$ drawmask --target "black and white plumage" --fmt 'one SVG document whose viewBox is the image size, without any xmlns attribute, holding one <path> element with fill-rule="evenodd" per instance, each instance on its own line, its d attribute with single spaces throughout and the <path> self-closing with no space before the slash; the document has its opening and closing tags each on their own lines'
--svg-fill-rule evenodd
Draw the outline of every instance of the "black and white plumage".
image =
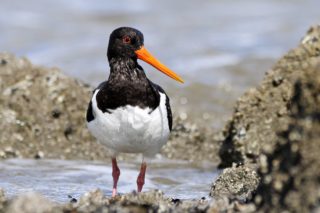
<svg viewBox="0 0 320 213">
<path fill-rule="evenodd" d="M 144 88 L 134 88 L 125 84 L 117 88 L 108 82 L 102 83 L 94 92 L 87 111 L 87 124 L 90 131 L 97 139 L 100 143 L 106 145 L 115 155 L 120 152 L 131 153 L 141 153 L 147 156 L 151 156 L 159 152 L 162 146 L 167 142 L 172 126 L 172 116 L 168 97 L 160 87 L 149 81 Z"/>
<path fill-rule="evenodd" d="M 94 137 L 102 144 L 109 148 L 113 153 L 113 175 L 114 181 L 113 196 L 116 195 L 117 182 L 120 174 L 116 161 L 117 154 L 121 152 L 130 153 L 141 153 L 145 156 L 152 156 L 160 151 L 161 147 L 167 142 L 172 126 L 172 115 L 170 107 L 169 99 L 163 89 L 149 80 L 146 76 L 142 67 L 138 64 L 137 59 L 141 59 L 145 61 L 171 77 L 181 82 L 182 79 L 154 58 L 143 46 L 143 37 L 142 33 L 135 29 L 126 27 L 115 29 L 110 36 L 108 51 L 108 58 L 110 66 L 110 74 L 108 80 L 100 84 L 94 91 L 88 107 L 86 119 L 88 128 Z M 143 184 L 146 165 L 143 161 L 138 179 L 138 191 L 141 191 Z"/>
</svg>

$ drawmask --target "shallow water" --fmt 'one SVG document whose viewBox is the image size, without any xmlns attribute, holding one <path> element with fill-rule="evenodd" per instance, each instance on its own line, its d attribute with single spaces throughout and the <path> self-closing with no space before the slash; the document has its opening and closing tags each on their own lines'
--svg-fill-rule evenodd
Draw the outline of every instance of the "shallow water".
<svg viewBox="0 0 320 213">
<path fill-rule="evenodd" d="M 111 172 L 111 166 L 101 162 L 83 161 L 49 160 L 11 159 L 9 160 L 0 161 L 0 188 L 4 189 L 7 196 L 12 197 L 26 192 L 35 191 L 40 193 L 54 201 L 61 202 L 70 202 L 69 195 L 77 199 L 86 192 L 99 188 L 104 192 L 106 196 L 111 196 L 112 179 Z M 198 166 L 183 161 L 161 160 L 154 160 L 148 167 L 144 191 L 154 189 L 160 189 L 168 196 L 183 199 L 208 197 L 211 182 L 216 178 L 219 172 L 214 166 L 209 164 Z M 127 193 L 136 189 L 136 180 L 139 169 L 139 163 L 137 162 L 131 164 L 119 162 L 119 166 L 121 170 L 121 174 L 119 182 L 119 193 Z"/>
<path fill-rule="evenodd" d="M 160 1 L 138 0 L 133 1 L 129 0 L 118 1 L 104 0 L 45 0 L 30 0 L 22 2 L 18 0 L 1 0 L 0 15 L 0 51 L 7 51 L 28 57 L 35 63 L 47 66 L 57 66 L 62 68 L 64 72 L 91 84 L 96 85 L 108 76 L 108 67 L 105 57 L 109 34 L 115 28 L 124 25 L 138 27 L 145 35 L 145 46 L 162 61 L 174 70 L 182 75 L 186 82 L 183 86 L 165 77 L 146 64 L 142 63 L 151 79 L 164 87 L 168 92 L 173 103 L 173 109 L 183 117 L 192 116 L 202 121 L 207 119 L 214 128 L 218 129 L 224 125 L 224 121 L 229 117 L 236 98 L 247 89 L 252 86 L 257 85 L 267 69 L 271 67 L 275 60 L 291 48 L 295 47 L 310 25 L 320 22 L 320 0 L 295 0 L 289 1 L 267 0 L 256 1 L 252 0 L 233 1 L 229 0 L 205 0 L 201 1 L 193 0 L 166 0 Z"/>
</svg>

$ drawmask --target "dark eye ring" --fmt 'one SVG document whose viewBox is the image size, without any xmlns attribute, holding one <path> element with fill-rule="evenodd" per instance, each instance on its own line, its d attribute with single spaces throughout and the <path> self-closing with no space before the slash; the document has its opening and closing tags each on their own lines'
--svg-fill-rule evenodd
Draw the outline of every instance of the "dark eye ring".
<svg viewBox="0 0 320 213">
<path fill-rule="evenodd" d="M 127 44 L 131 43 L 131 38 L 128 36 L 124 36 L 122 40 L 124 44 L 125 43 Z"/>
</svg>

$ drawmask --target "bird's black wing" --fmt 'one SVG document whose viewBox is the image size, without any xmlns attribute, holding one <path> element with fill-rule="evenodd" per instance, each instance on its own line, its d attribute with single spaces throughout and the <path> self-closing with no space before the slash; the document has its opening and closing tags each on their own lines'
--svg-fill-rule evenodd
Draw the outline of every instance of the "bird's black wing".
<svg viewBox="0 0 320 213">
<path fill-rule="evenodd" d="M 166 98 L 166 102 L 165 103 L 167 112 L 167 116 L 169 129 L 171 132 L 172 128 L 172 113 L 170 105 L 170 100 L 168 96 L 164 90 L 158 85 L 154 83 L 149 80 L 150 84 L 158 95 L 158 92 L 160 92 L 164 94 L 165 94 Z M 160 95 L 159 98 L 160 99 Z M 160 104 L 160 100 L 159 101 Z"/>
<path fill-rule="evenodd" d="M 92 106 L 92 98 L 91 98 L 87 109 L 86 118 L 87 122 L 89 122 L 93 120 L 94 120 L 94 116 Z M 97 89 L 100 89 L 107 84 L 106 80 L 105 82 L 102 82 L 97 88 L 93 90 L 92 94 L 94 94 Z"/>
</svg>

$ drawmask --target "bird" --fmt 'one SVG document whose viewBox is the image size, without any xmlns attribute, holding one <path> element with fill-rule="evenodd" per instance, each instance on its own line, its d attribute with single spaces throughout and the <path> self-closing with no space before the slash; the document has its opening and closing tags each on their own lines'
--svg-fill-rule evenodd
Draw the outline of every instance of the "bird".
<svg viewBox="0 0 320 213">
<path fill-rule="evenodd" d="M 145 176 L 147 165 L 145 158 L 152 157 L 160 151 L 161 147 L 167 143 L 172 127 L 172 115 L 169 98 L 164 90 L 158 85 L 152 82 L 146 75 L 143 68 L 138 63 L 138 59 L 143 61 L 151 65 L 158 70 L 180 83 L 184 82 L 182 78 L 154 57 L 144 46 L 144 36 L 139 30 L 129 27 L 119 27 L 110 34 L 107 52 L 107 56 L 110 68 L 110 73 L 108 79 L 100 84 L 93 92 L 86 114 L 87 126 L 91 134 L 96 138 L 98 142 L 106 147 L 111 151 L 112 173 L 113 180 L 112 197 L 117 196 L 117 186 L 120 174 L 120 170 L 117 163 L 117 157 L 119 153 L 140 153 L 143 155 L 137 182 L 137 191 L 141 193 L 145 180 Z"/>
</svg>

